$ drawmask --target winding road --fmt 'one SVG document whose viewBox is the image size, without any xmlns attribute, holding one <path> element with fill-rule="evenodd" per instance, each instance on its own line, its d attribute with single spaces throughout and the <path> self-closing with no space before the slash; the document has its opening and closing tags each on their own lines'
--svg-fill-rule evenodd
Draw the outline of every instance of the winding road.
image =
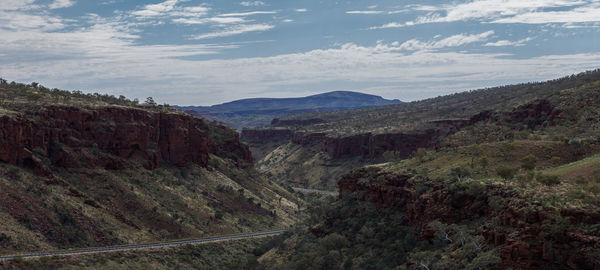
<svg viewBox="0 0 600 270">
<path fill-rule="evenodd" d="M 0 260 L 3 260 L 19 258 L 29 258 L 47 256 L 61 256 L 85 254 L 90 254 L 108 252 L 145 249 L 167 247 L 171 247 L 192 244 L 196 244 L 207 243 L 230 240 L 237 240 L 251 238 L 255 238 L 276 235 L 283 233 L 286 230 L 279 230 L 275 231 L 264 232 L 245 234 L 225 236 L 192 240 L 175 241 L 149 244 L 144 244 L 120 246 L 106 247 L 94 248 L 75 250 L 69 250 L 46 252 L 42 252 L 26 254 L 8 255 L 0 255 Z"/>
</svg>

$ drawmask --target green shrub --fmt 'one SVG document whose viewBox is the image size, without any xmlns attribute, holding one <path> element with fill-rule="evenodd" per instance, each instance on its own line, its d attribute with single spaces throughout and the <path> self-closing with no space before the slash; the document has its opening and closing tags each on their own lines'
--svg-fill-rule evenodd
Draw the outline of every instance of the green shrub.
<svg viewBox="0 0 600 270">
<path fill-rule="evenodd" d="M 510 180 L 514 178 L 515 172 L 516 171 L 515 169 L 503 166 L 496 168 L 496 172 L 498 176 L 506 180 Z"/>
<path fill-rule="evenodd" d="M 536 178 L 537 181 L 547 186 L 552 186 L 560 184 L 561 182 L 559 177 L 555 175 L 538 174 Z"/>
<path fill-rule="evenodd" d="M 587 184 L 588 182 L 588 181 L 584 176 L 580 175 L 575 178 L 575 183 L 581 185 Z"/>
<path fill-rule="evenodd" d="M 478 162 L 481 167 L 483 168 L 487 168 L 489 165 L 489 159 L 485 156 L 484 156 L 480 158 Z"/>
<path fill-rule="evenodd" d="M 319 240 L 320 245 L 324 247 L 325 249 L 330 250 L 336 250 L 344 248 L 348 246 L 349 244 L 348 240 L 343 236 L 337 233 L 332 233 Z"/>
<path fill-rule="evenodd" d="M 565 136 L 561 135 L 557 135 L 553 137 L 552 140 L 554 141 L 563 142 L 567 143 L 568 141 L 568 140 Z"/>
<path fill-rule="evenodd" d="M 11 237 L 3 233 L 0 233 L 0 246 L 1 246 L 6 243 L 9 243 L 11 241 Z"/>
<path fill-rule="evenodd" d="M 474 197 L 477 197 L 485 194 L 486 189 L 485 185 L 480 182 L 474 181 L 468 184 L 466 191 L 466 193 Z"/>
<path fill-rule="evenodd" d="M 592 183 L 594 184 L 590 184 L 587 186 L 587 190 L 592 193 L 596 195 L 600 194 L 600 184 L 598 183 Z"/>
<path fill-rule="evenodd" d="M 524 183 L 528 183 L 532 181 L 534 179 L 535 175 L 536 174 L 532 171 L 527 171 L 527 172 L 519 174 L 516 177 L 517 181 L 524 184 Z"/>
<path fill-rule="evenodd" d="M 596 170 L 593 174 L 592 177 L 592 181 L 596 183 L 600 183 L 600 170 Z"/>
<path fill-rule="evenodd" d="M 503 260 L 498 256 L 498 252 L 494 250 L 489 250 L 491 251 L 482 252 L 478 253 L 476 257 L 466 266 L 466 269 L 485 269 L 492 268 L 497 265 Z"/>
<path fill-rule="evenodd" d="M 16 180 L 20 179 L 20 170 L 19 168 L 14 166 L 10 166 L 8 170 L 8 176 L 14 180 Z"/>
<path fill-rule="evenodd" d="M 450 173 L 451 177 L 460 181 L 463 180 L 463 179 L 471 176 L 471 172 L 467 169 L 462 167 L 454 167 L 456 168 L 452 168 Z"/>
<path fill-rule="evenodd" d="M 521 168 L 525 169 L 526 170 L 531 170 L 535 169 L 537 158 L 534 156 L 530 154 L 525 157 L 524 156 L 521 160 Z"/>
</svg>

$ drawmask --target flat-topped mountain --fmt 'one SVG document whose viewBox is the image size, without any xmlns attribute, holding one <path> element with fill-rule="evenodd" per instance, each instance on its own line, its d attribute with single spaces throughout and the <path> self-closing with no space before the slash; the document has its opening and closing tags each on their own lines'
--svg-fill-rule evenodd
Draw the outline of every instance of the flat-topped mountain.
<svg viewBox="0 0 600 270">
<path fill-rule="evenodd" d="M 189 106 L 175 107 L 186 112 L 199 116 L 216 119 L 221 121 L 233 128 L 237 129 L 263 126 L 269 124 L 272 119 L 291 114 L 320 111 L 329 111 L 398 104 L 403 102 L 396 99 L 392 100 L 385 99 L 379 96 L 349 91 L 334 91 L 305 97 L 291 98 L 259 98 L 243 99 L 217 105 L 209 106 Z"/>
</svg>

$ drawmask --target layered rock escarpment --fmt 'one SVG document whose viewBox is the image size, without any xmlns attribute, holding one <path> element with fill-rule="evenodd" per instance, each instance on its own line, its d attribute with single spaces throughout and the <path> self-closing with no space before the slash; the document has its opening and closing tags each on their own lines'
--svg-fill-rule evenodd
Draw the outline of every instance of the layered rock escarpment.
<svg viewBox="0 0 600 270">
<path fill-rule="evenodd" d="M 403 212 L 411 225 L 417 229 L 422 239 L 433 239 L 434 233 L 426 224 L 436 220 L 449 224 L 459 224 L 468 220 L 484 218 L 495 222 L 487 222 L 479 229 L 479 233 L 490 243 L 499 247 L 499 254 L 503 261 L 501 268 L 520 269 L 600 269 L 597 252 L 600 248 L 600 236 L 596 233 L 583 229 L 600 223 L 600 213 L 586 210 L 557 209 L 547 209 L 526 211 L 507 206 L 499 209 L 490 206 L 490 197 L 495 196 L 509 200 L 517 194 L 510 190 L 491 185 L 484 186 L 486 196 L 483 200 L 465 192 L 453 192 L 447 187 L 426 181 L 413 180 L 410 175 L 404 175 L 386 172 L 376 168 L 363 168 L 343 176 L 338 183 L 341 198 L 351 193 L 360 194 L 359 199 L 372 202 L 379 207 L 392 208 Z M 419 192 L 417 185 L 425 186 L 428 192 Z"/>
<path fill-rule="evenodd" d="M 20 114 L 0 117 L 0 161 L 14 165 L 26 167 L 42 167 L 45 160 L 58 167 L 102 167 L 110 169 L 122 168 L 126 161 L 132 161 L 149 169 L 156 168 L 166 161 L 176 166 L 184 166 L 191 163 L 206 167 L 210 154 L 232 159 L 241 167 L 253 163 L 248 147 L 240 143 L 238 133 L 223 126 L 214 124 L 183 114 L 152 112 L 140 109 L 120 107 L 103 107 L 87 109 L 68 106 L 48 106 L 36 111 L 28 110 Z"/>
<path fill-rule="evenodd" d="M 297 132 L 287 129 L 267 129 L 245 130 L 242 133 L 242 139 L 247 142 L 260 143 L 285 140 L 303 146 L 314 146 L 321 151 L 328 153 L 331 157 L 336 158 L 351 157 L 360 156 L 364 158 L 375 158 L 380 156 L 387 151 L 396 151 L 400 157 L 408 157 L 413 152 L 419 148 L 432 148 L 438 145 L 439 141 L 450 132 L 456 132 L 455 128 L 448 129 L 446 127 L 437 129 L 428 129 L 420 132 L 402 133 L 394 133 L 374 134 L 370 133 L 341 137 L 330 137 L 325 133 L 309 133 Z"/>
<path fill-rule="evenodd" d="M 419 148 L 436 148 L 442 139 L 468 126 L 487 121 L 528 127 L 533 128 L 540 125 L 551 125 L 560 119 L 561 110 L 556 109 L 548 100 L 539 100 L 517 107 L 509 112 L 502 112 L 484 111 L 466 119 L 456 119 L 434 120 L 429 121 L 424 125 L 411 131 L 390 133 L 366 133 L 347 136 L 333 137 L 324 132 L 316 132 L 308 133 L 296 131 L 294 127 L 318 124 L 326 121 L 318 118 L 303 120 L 284 120 L 276 119 L 272 120 L 272 126 L 278 128 L 264 129 L 247 129 L 242 132 L 242 139 L 254 143 L 288 140 L 296 144 L 304 146 L 315 146 L 321 151 L 328 153 L 332 158 L 353 157 L 359 156 L 365 158 L 377 158 L 387 151 L 395 151 L 397 157 L 405 158 Z"/>
</svg>

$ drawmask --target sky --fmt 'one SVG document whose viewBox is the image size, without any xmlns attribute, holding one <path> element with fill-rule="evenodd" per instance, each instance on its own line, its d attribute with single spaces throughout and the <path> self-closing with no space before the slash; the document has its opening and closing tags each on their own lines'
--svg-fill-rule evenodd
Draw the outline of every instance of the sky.
<svg viewBox="0 0 600 270">
<path fill-rule="evenodd" d="M 372 1 L 297 0 L 230 1 L 225 0 L 0 0 L 0 77 L 9 81 L 42 83 L 46 87 L 121 95 L 142 100 L 151 95 L 159 103 L 183 105 L 211 105 L 243 98 L 262 97 L 296 97 L 337 90 L 358 91 L 406 101 L 412 101 L 477 88 L 551 79 L 600 67 L 600 0 L 485 0 L 427 1 L 376 0 Z"/>
</svg>

